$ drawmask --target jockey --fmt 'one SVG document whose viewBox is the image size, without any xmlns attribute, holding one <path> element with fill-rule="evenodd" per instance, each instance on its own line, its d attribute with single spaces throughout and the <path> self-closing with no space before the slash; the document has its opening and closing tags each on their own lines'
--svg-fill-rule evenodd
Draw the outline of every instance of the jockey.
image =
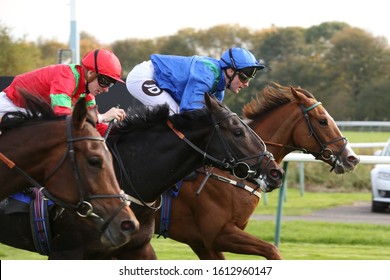
<svg viewBox="0 0 390 280">
<path fill-rule="evenodd" d="M 89 109 L 96 107 L 96 103 L 95 96 L 108 91 L 117 81 L 125 83 L 121 78 L 121 65 L 119 60 L 111 51 L 103 49 L 97 49 L 86 54 L 82 61 L 81 65 L 72 64 L 68 65 L 60 64 L 47 66 L 16 76 L 10 85 L 0 93 L 0 119 L 6 112 L 19 110 L 23 110 L 24 105 L 19 90 L 23 90 L 29 93 L 38 95 L 45 100 L 50 103 L 54 111 L 58 115 L 71 115 L 72 107 L 80 97 L 85 97 Z M 107 122 L 116 119 L 120 121 L 124 119 L 125 115 L 125 110 L 113 107 L 104 114 L 98 114 L 98 121 L 97 128 L 102 136 L 107 129 Z"/>
<path fill-rule="evenodd" d="M 207 93 L 216 97 L 219 101 L 223 100 L 226 88 L 236 94 L 242 89 L 248 87 L 251 79 L 255 77 L 257 70 L 262 70 L 265 66 L 259 63 L 251 52 L 242 48 L 232 48 L 224 52 L 220 60 L 214 58 L 201 56 L 189 56 L 191 57 L 168 55 L 152 54 L 149 61 L 145 61 L 140 64 L 136 65 L 128 75 L 126 81 L 126 85 L 129 92 L 142 103 L 149 106 L 160 104 L 168 103 L 172 114 L 188 110 L 198 109 L 204 107 L 204 94 Z"/>
</svg>

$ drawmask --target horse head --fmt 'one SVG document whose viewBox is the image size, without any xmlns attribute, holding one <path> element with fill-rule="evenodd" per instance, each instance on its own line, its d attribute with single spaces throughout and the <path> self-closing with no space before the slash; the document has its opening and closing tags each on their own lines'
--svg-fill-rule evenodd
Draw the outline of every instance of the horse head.
<svg viewBox="0 0 390 280">
<path fill-rule="evenodd" d="M 331 170 L 338 174 L 346 173 L 352 171 L 359 162 L 359 157 L 355 154 L 347 140 L 342 134 L 334 120 L 326 110 L 321 102 L 317 101 L 312 94 L 308 91 L 299 87 L 285 87 L 275 83 L 274 86 L 267 86 L 256 99 L 244 106 L 243 111 L 244 116 L 252 120 L 250 125 L 256 132 L 266 136 L 266 142 L 269 147 L 274 146 L 281 146 L 282 150 L 278 148 L 278 153 L 274 153 L 277 161 L 281 160 L 285 155 L 294 150 L 298 150 L 303 152 L 312 154 L 315 158 L 327 163 L 331 166 Z M 280 132 L 274 136 L 271 132 L 277 127 Z M 266 123 L 273 123 L 267 127 Z M 267 121 L 272 117 L 272 122 Z"/>
<path fill-rule="evenodd" d="M 89 118 L 85 98 L 80 99 L 74 107 L 71 115 L 64 117 L 54 116 L 51 107 L 38 97 L 21 91 L 26 103 L 27 112 L 11 112 L 6 114 L 3 119 L 6 129 L 0 138 L 1 150 L 10 159 L 18 163 L 18 167 L 13 167 L 8 170 L 0 165 L 2 175 L 0 179 L 1 191 L 1 198 L 5 198 L 12 193 L 22 190 L 29 186 L 27 181 L 34 187 L 39 189 L 45 196 L 63 208 L 75 211 L 84 222 L 95 227 L 100 234 L 102 243 L 110 247 L 116 247 L 128 242 L 132 234 L 140 225 L 129 207 L 117 181 L 113 167 L 111 154 L 102 138 Z M 12 168 L 20 173 L 12 172 Z"/>
<path fill-rule="evenodd" d="M 208 140 L 206 147 L 216 146 L 217 150 L 206 150 L 205 158 L 213 154 L 219 154 L 219 156 L 213 156 L 212 165 L 231 172 L 237 179 L 241 180 L 245 179 L 254 182 L 259 183 L 263 191 L 268 191 L 281 186 L 285 172 L 275 161 L 273 155 L 268 151 L 264 142 L 238 115 L 234 113 L 215 99 L 206 94 L 205 99 L 206 106 L 211 113 L 211 119 L 214 129 L 212 135 Z M 215 160 L 215 158 L 222 158 L 222 160 Z"/>
</svg>

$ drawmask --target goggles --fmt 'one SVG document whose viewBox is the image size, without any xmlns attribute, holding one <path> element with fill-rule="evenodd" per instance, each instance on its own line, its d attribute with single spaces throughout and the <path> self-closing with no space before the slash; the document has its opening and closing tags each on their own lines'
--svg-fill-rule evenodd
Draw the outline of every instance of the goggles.
<svg viewBox="0 0 390 280">
<path fill-rule="evenodd" d="M 243 83 L 247 83 L 255 77 L 253 76 L 248 76 L 242 72 L 240 71 L 235 72 L 237 73 L 239 80 Z"/>
<path fill-rule="evenodd" d="M 116 82 L 117 81 L 113 79 L 104 75 L 100 74 L 98 74 L 97 77 L 98 84 L 103 88 L 111 88 Z"/>
</svg>

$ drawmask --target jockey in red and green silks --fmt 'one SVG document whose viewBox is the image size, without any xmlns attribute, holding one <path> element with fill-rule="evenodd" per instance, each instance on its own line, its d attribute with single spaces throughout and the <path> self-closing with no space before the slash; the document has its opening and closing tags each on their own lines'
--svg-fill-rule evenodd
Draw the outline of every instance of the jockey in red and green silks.
<svg viewBox="0 0 390 280">
<path fill-rule="evenodd" d="M 121 66 L 117 57 L 110 51 L 102 49 L 98 49 L 87 54 L 83 59 L 81 65 L 77 65 L 73 64 L 69 65 L 60 64 L 47 66 L 16 76 L 10 85 L 0 93 L 0 119 L 6 112 L 24 109 L 25 105 L 19 91 L 22 90 L 40 97 L 50 103 L 54 111 L 58 115 L 69 115 L 72 111 L 72 107 L 80 97 L 85 97 L 88 109 L 96 108 L 96 103 L 95 96 L 103 92 L 108 92 L 109 88 L 118 81 L 123 82 L 120 77 L 121 73 Z M 126 116 L 124 110 L 117 108 L 112 108 L 104 114 L 98 114 L 99 122 L 96 127 L 103 136 L 107 128 L 107 122 L 116 119 L 120 121 Z"/>
</svg>

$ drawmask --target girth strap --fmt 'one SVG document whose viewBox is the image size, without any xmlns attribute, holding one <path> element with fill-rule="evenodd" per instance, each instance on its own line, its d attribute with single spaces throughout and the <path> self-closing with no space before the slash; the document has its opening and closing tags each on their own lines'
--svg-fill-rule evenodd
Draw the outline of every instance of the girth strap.
<svg viewBox="0 0 390 280">
<path fill-rule="evenodd" d="M 48 200 L 44 198 L 42 192 L 36 188 L 32 188 L 33 194 L 30 204 L 30 222 L 32 231 L 32 235 L 35 247 L 38 253 L 42 255 L 49 255 L 51 250 L 51 233 L 49 216 L 48 209 Z"/>
<path fill-rule="evenodd" d="M 158 238 L 161 236 L 163 236 L 165 240 L 168 236 L 170 221 L 171 212 L 172 206 L 172 200 L 173 198 L 170 190 L 168 190 L 163 193 L 161 198 L 162 202 L 160 210 L 160 218 L 159 235 L 156 237 Z"/>
</svg>

